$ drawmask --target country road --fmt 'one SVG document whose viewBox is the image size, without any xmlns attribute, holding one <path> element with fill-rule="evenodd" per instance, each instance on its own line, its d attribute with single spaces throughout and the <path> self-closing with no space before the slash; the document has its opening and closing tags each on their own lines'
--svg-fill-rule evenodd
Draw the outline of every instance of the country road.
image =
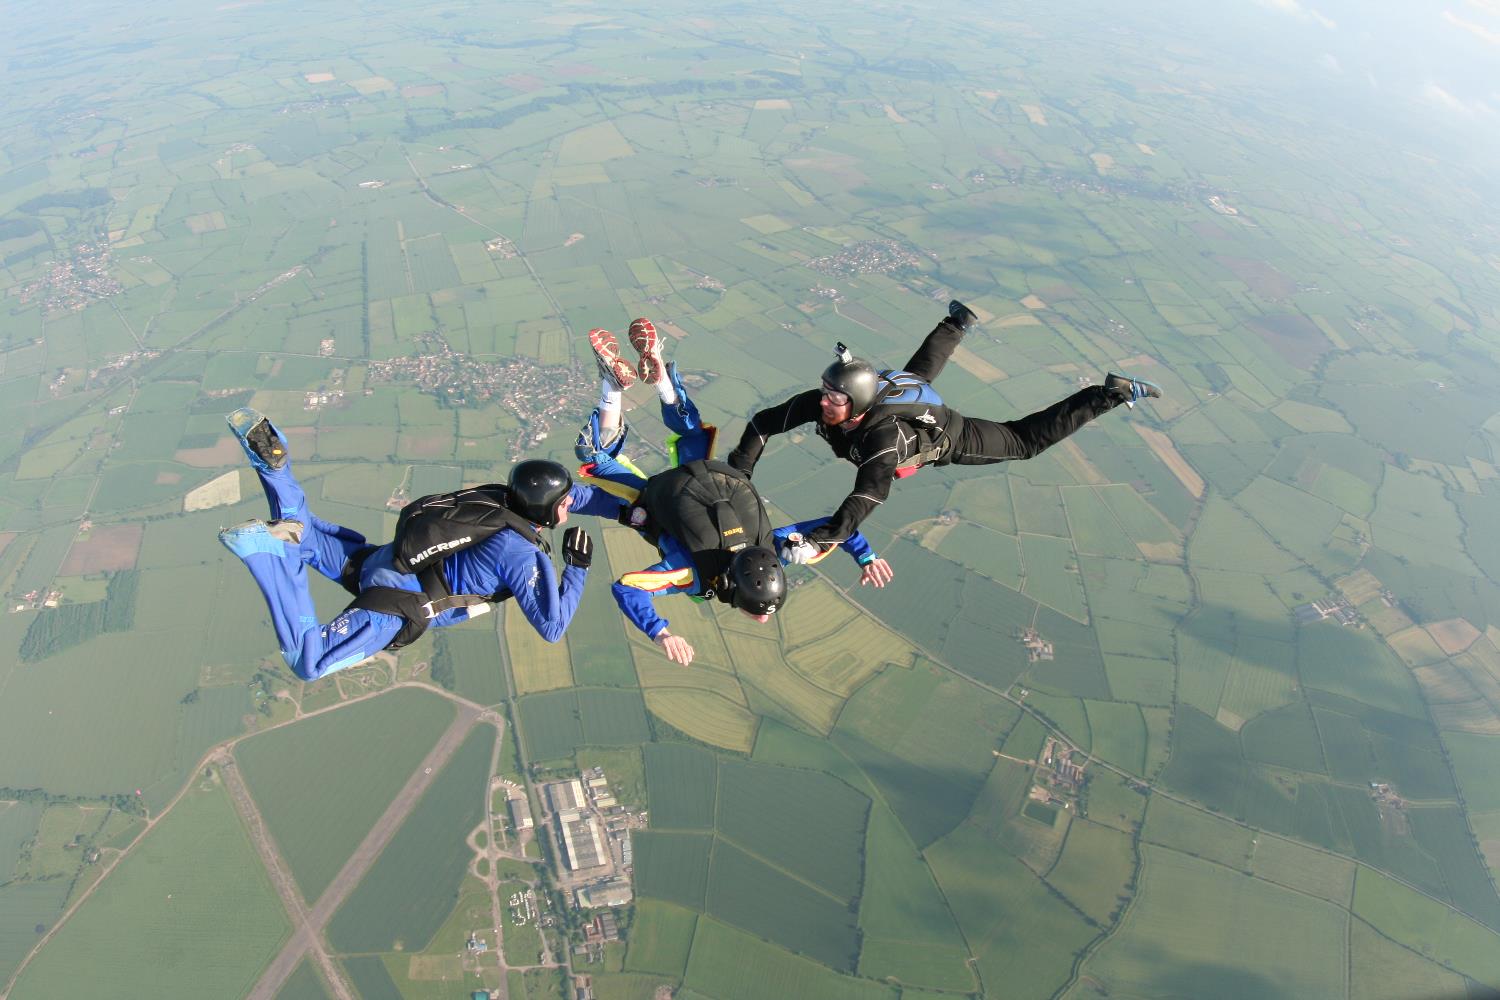
<svg viewBox="0 0 1500 1000">
<path fill-rule="evenodd" d="M 250 1000 L 272 1000 L 308 952 L 322 953 L 321 937 L 329 919 L 364 876 L 441 769 L 455 751 L 481 714 L 481 708 L 460 703 L 457 716 L 372 828 L 312 908 L 304 916 L 299 895 L 290 912 L 294 925 L 292 937 L 263 973 L 248 996 Z"/>
</svg>

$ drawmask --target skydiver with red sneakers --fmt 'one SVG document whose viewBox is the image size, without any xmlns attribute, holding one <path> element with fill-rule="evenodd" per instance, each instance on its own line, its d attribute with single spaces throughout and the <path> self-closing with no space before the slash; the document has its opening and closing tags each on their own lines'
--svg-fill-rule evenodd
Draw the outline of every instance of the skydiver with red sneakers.
<svg viewBox="0 0 1500 1000">
<path fill-rule="evenodd" d="M 615 493 L 631 504 L 620 520 L 652 541 L 662 558 L 642 571 L 624 573 L 614 585 L 612 593 L 625 616 L 677 663 L 690 664 L 696 652 L 686 639 L 671 632 L 668 621 L 655 610 L 654 600 L 674 593 L 726 602 L 762 624 L 783 605 L 787 591 L 782 564 L 805 533 L 822 524 L 823 519 L 772 529 L 765 505 L 745 475 L 711 457 L 717 429 L 703 423 L 673 364 L 663 364 L 660 337 L 651 321 L 641 318 L 632 322 L 628 340 L 641 357 L 637 367 L 623 360 L 616 337 L 605 329 L 592 330 L 589 339 L 602 375 L 601 401 L 580 433 L 575 450 L 584 463 L 579 479 Z M 638 378 L 658 390 L 673 468 L 649 478 L 622 454 L 627 432 L 623 420 L 623 394 Z M 883 588 L 894 574 L 857 531 L 839 545 L 861 566 L 861 583 Z"/>
</svg>

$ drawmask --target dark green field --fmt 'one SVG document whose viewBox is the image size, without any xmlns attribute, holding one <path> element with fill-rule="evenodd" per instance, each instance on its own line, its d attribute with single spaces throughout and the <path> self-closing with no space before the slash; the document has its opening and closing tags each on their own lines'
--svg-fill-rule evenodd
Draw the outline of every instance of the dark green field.
<svg viewBox="0 0 1500 1000">
<path fill-rule="evenodd" d="M 243 743 L 235 754 L 269 829 L 306 898 L 316 900 L 452 718 L 452 708 L 440 698 L 414 691 L 395 691 L 381 697 L 332 712 Z M 388 738 L 393 731 L 402 734 L 400 739 Z"/>
<path fill-rule="evenodd" d="M 424 949 L 452 910 L 471 855 L 463 837 L 483 818 L 485 788 L 495 736 L 492 727 L 480 725 L 471 732 L 436 778 L 362 881 L 329 922 L 329 941 L 339 951 L 353 953 Z"/>
</svg>

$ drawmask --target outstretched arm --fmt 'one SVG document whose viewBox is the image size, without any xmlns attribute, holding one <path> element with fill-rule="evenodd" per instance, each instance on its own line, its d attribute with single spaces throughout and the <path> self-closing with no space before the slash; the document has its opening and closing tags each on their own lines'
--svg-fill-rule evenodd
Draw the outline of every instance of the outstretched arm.
<svg viewBox="0 0 1500 1000">
<path fill-rule="evenodd" d="M 808 540 L 823 545 L 845 542 L 855 533 L 860 523 L 888 496 L 898 464 L 894 446 L 882 449 L 859 465 L 853 490 L 824 525 L 806 534 Z"/>
<path fill-rule="evenodd" d="M 571 488 L 570 495 L 573 501 L 569 511 L 574 514 L 594 516 L 611 519 L 618 519 L 622 507 L 629 506 L 625 500 L 600 488 L 584 484 L 576 484 Z"/>
<path fill-rule="evenodd" d="M 778 554 L 784 562 L 801 562 L 808 565 L 816 564 L 831 554 L 835 547 L 843 550 L 851 556 L 861 568 L 860 585 L 870 584 L 881 588 L 893 578 L 894 574 L 888 562 L 878 556 L 873 547 L 862 533 L 856 531 L 836 546 L 822 546 L 806 542 L 807 534 L 829 522 L 830 518 L 824 517 L 796 523 L 774 530 Z M 791 555 L 796 540 L 812 546 L 815 554 L 805 560 L 798 560 Z"/>
<path fill-rule="evenodd" d="M 927 336 L 907 363 L 905 370 L 929 382 L 937 378 L 963 337 L 964 331 L 945 317 Z"/>
<path fill-rule="evenodd" d="M 532 558 L 503 560 L 498 567 L 501 580 L 513 594 L 518 608 L 547 643 L 557 642 L 563 635 L 576 611 L 582 596 L 587 569 L 581 566 L 569 565 L 564 568 L 560 587 L 551 560 L 538 549 L 533 549 Z"/>
<path fill-rule="evenodd" d="M 668 621 L 656 612 L 653 602 L 658 597 L 671 594 L 693 593 L 695 589 L 694 573 L 691 567 L 673 567 L 670 560 L 664 560 L 645 570 L 625 574 L 613 585 L 612 593 L 623 614 L 641 631 L 656 643 L 671 660 L 686 665 L 690 664 L 695 653 L 692 647 L 684 638 L 671 634 Z"/>
<path fill-rule="evenodd" d="M 785 432 L 796 426 L 819 419 L 819 389 L 810 389 L 797 395 L 778 405 L 759 411 L 748 422 L 738 445 L 726 459 L 729 465 L 747 474 L 751 474 L 771 435 Z"/>
</svg>

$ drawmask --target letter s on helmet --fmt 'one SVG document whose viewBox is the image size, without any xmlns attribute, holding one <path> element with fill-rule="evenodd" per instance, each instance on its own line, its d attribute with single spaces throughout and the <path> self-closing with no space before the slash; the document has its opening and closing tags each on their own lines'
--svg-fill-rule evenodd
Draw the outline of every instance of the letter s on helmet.
<svg viewBox="0 0 1500 1000">
<path fill-rule="evenodd" d="M 506 502 L 510 509 L 533 523 L 550 528 L 556 526 L 556 506 L 571 490 L 573 479 L 565 467 L 553 461 L 533 459 L 517 463 L 510 472 Z"/>
<path fill-rule="evenodd" d="M 864 414 L 876 403 L 879 394 L 881 378 L 872 364 L 853 355 L 840 343 L 836 352 L 837 359 L 825 369 L 822 375 L 822 384 L 824 388 L 846 395 L 850 400 L 851 418 Z"/>
<path fill-rule="evenodd" d="M 780 561 L 771 549 L 757 546 L 743 549 L 734 554 L 726 575 L 731 591 L 731 605 L 754 615 L 771 614 L 776 612 L 784 601 L 787 589 L 785 577 Z"/>
</svg>

